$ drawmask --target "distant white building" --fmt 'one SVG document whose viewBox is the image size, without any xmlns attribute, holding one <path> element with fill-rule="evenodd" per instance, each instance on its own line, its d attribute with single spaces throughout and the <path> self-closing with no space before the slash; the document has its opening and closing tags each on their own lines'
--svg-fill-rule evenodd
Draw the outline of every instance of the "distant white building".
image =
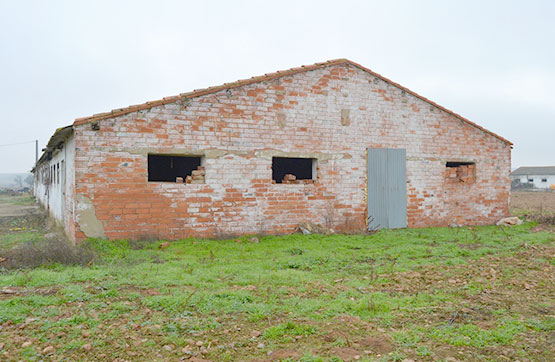
<svg viewBox="0 0 555 362">
<path fill-rule="evenodd" d="M 513 186 L 527 184 L 532 184 L 534 188 L 541 189 L 548 189 L 555 190 L 555 166 L 546 166 L 544 167 L 521 167 L 517 169 L 511 173 L 511 178 Z"/>
</svg>

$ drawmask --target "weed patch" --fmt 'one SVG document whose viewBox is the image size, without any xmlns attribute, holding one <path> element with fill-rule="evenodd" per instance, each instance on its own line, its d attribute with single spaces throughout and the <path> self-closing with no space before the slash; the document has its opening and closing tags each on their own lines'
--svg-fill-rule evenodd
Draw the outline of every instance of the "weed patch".
<svg viewBox="0 0 555 362">
<path fill-rule="evenodd" d="M 498 344 L 505 345 L 513 342 L 516 337 L 519 333 L 523 332 L 525 327 L 523 323 L 517 320 L 504 320 L 500 322 L 500 326 L 492 330 L 483 329 L 473 324 L 449 325 L 437 328 L 429 333 L 430 336 L 443 342 L 446 342 L 455 346 L 468 346 L 480 348 Z"/>
<path fill-rule="evenodd" d="M 283 337 L 300 336 L 307 336 L 312 334 L 315 332 L 315 328 L 313 326 L 301 324 L 297 324 L 292 322 L 287 322 L 266 329 L 263 334 L 264 338 L 271 340 L 279 339 Z"/>
<path fill-rule="evenodd" d="M 6 251 L 2 252 L 0 256 L 5 259 L 0 266 L 7 269 L 34 268 L 43 265 L 51 264 L 80 265 L 84 266 L 94 263 L 96 255 L 91 250 L 84 247 L 79 247 L 71 245 L 64 239 L 54 239 L 40 240 L 35 242 L 31 241 L 20 244 Z"/>
</svg>

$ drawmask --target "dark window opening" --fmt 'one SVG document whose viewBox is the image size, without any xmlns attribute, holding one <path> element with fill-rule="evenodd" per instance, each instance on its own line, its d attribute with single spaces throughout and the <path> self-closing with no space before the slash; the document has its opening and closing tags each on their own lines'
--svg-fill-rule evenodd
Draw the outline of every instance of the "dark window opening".
<svg viewBox="0 0 555 362">
<path fill-rule="evenodd" d="M 312 183 L 316 178 L 316 160 L 311 158 L 298 158 L 272 157 L 272 179 L 274 183 Z"/>
<path fill-rule="evenodd" d="M 543 178 L 542 177 L 541 182 L 547 182 L 547 178 Z"/>
<path fill-rule="evenodd" d="M 171 182 L 183 182 L 189 175 L 189 179 L 193 175 L 193 171 L 198 170 L 201 165 L 201 157 L 193 156 L 186 156 L 154 155 L 148 154 L 148 181 Z M 202 180 L 198 179 L 199 183 L 204 183 L 204 171 L 202 171 Z"/>
<path fill-rule="evenodd" d="M 533 178 L 529 178 L 528 181 L 530 183 L 534 182 L 534 179 Z"/>
<path fill-rule="evenodd" d="M 452 168 L 463 166 L 474 165 L 474 163 L 472 162 L 447 162 L 446 165 L 446 167 L 450 168 L 454 167 Z"/>
</svg>

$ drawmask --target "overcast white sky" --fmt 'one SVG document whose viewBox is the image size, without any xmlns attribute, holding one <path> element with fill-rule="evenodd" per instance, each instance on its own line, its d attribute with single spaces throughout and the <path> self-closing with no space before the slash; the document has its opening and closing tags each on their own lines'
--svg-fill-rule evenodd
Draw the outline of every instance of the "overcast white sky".
<svg viewBox="0 0 555 362">
<path fill-rule="evenodd" d="M 75 1 L 27 1 L 0 0 L 0 145 L 37 140 L 42 149 L 56 128 L 71 124 L 75 118 L 291 67 L 337 58 L 349 58 L 460 114 L 513 142 L 513 168 L 525 165 L 555 165 L 555 92 L 550 88 L 555 82 L 555 1 L 323 1 Z M 0 173 L 29 171 L 34 163 L 34 143 L 0 148 Z"/>
</svg>

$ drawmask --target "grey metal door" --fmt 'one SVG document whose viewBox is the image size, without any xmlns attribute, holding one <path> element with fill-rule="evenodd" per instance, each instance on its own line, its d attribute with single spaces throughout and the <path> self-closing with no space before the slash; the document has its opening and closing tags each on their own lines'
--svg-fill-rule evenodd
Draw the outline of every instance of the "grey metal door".
<svg viewBox="0 0 555 362">
<path fill-rule="evenodd" d="M 367 191 L 368 201 L 368 226 L 369 230 L 374 230 L 384 228 L 402 228 L 407 226 L 406 213 L 406 149 L 401 149 L 369 148 L 367 160 L 368 168 L 368 187 Z"/>
</svg>

